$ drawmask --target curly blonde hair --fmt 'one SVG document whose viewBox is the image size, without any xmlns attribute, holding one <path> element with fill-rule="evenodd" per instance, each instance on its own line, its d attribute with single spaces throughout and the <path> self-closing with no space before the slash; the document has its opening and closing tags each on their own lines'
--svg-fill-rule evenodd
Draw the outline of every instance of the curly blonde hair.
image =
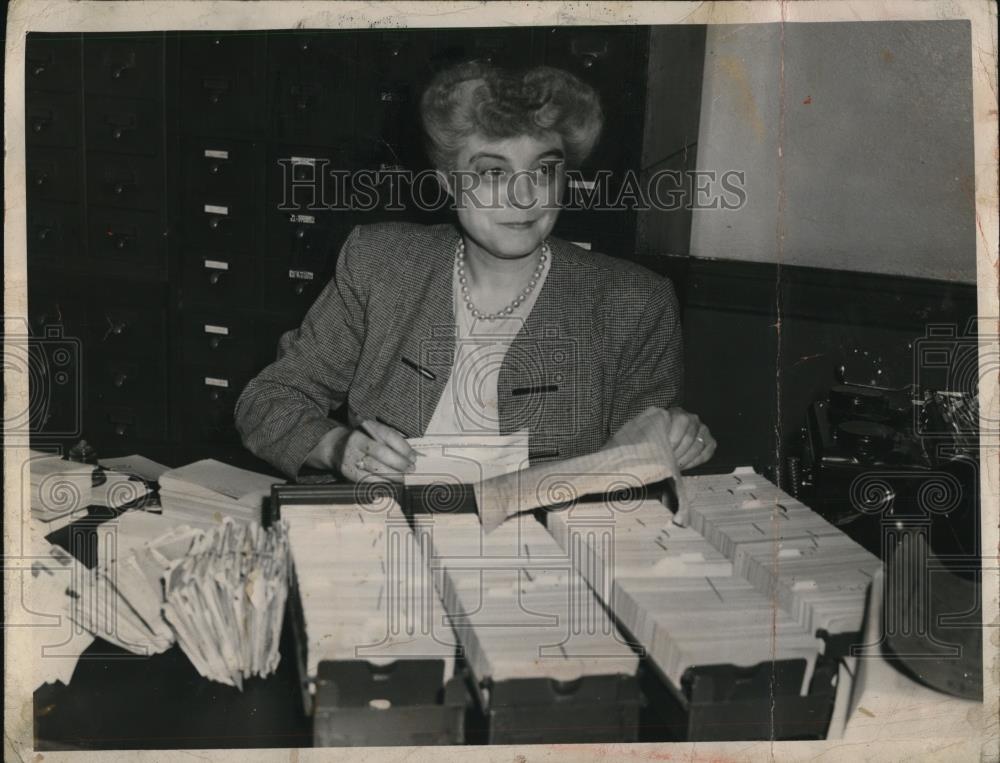
<svg viewBox="0 0 1000 763">
<path fill-rule="evenodd" d="M 521 72 L 506 70 L 478 61 L 470 61 L 453 66 L 438 73 L 424 91 L 420 104 L 428 157 L 437 169 L 446 171 L 452 169 L 458 153 L 467 138 L 475 133 L 496 140 L 555 131 L 563 139 L 568 167 L 578 167 L 590 154 L 600 136 L 603 123 L 603 113 L 597 91 L 571 73 L 554 67 L 540 66 Z"/>
</svg>

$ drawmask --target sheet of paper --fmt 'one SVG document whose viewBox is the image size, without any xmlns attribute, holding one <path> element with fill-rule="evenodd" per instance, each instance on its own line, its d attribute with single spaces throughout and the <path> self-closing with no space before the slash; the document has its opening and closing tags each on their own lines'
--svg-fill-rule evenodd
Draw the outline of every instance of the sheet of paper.
<svg viewBox="0 0 1000 763">
<path fill-rule="evenodd" d="M 105 468 L 126 474 L 134 475 L 153 482 L 158 481 L 160 476 L 170 468 L 138 454 L 134 454 L 129 456 L 101 459 L 99 463 Z"/>
<path fill-rule="evenodd" d="M 160 476 L 161 487 L 211 499 L 225 497 L 237 501 L 251 494 L 268 495 L 274 483 L 284 483 L 282 479 L 242 469 L 211 459 L 206 459 L 170 471 Z"/>
<path fill-rule="evenodd" d="M 681 525 L 687 523 L 688 503 L 674 453 L 669 441 L 669 412 L 651 407 L 628 422 L 597 452 L 575 458 L 554 462 L 545 462 L 514 473 L 504 474 L 474 486 L 482 526 L 490 532 L 511 516 L 537 508 L 563 503 L 583 496 L 651 484 L 669 478 L 674 479 L 680 505 L 673 521 Z"/>
<path fill-rule="evenodd" d="M 474 484 L 524 468 L 529 464 L 528 451 L 529 434 L 526 430 L 510 435 L 434 435 L 408 439 L 407 443 L 418 452 L 414 472 L 406 474 L 404 480 L 406 485 L 423 485 L 437 482 Z"/>
</svg>

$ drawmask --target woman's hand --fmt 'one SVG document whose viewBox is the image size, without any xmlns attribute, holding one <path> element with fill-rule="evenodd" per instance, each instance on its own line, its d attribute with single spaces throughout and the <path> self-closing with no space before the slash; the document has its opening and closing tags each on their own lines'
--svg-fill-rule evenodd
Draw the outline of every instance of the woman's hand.
<svg viewBox="0 0 1000 763">
<path fill-rule="evenodd" d="M 714 454 L 717 443 L 706 426 L 702 423 L 697 415 L 685 411 L 679 407 L 669 408 L 670 420 L 669 440 L 674 452 L 680 469 L 684 470 L 696 467 L 708 461 Z"/>
<path fill-rule="evenodd" d="M 378 422 L 367 421 L 358 429 L 339 428 L 332 431 L 317 444 L 306 463 L 321 468 L 331 468 L 352 481 L 385 481 L 402 482 L 405 473 L 413 470 L 416 453 L 408 444 L 403 436 L 391 428 Z"/>
</svg>

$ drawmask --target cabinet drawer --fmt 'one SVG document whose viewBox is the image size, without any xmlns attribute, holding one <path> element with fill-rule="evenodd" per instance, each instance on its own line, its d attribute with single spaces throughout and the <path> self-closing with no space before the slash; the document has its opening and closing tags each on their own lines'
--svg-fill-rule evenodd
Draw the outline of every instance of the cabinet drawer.
<svg viewBox="0 0 1000 763">
<path fill-rule="evenodd" d="M 183 260 L 183 291 L 185 302 L 207 307 L 220 306 L 246 308 L 254 303 L 254 285 L 255 275 L 253 261 L 244 255 L 232 257 L 224 254 L 201 255 L 186 251 Z"/>
<path fill-rule="evenodd" d="M 354 134 L 354 100 L 356 57 L 356 45 L 353 32 L 336 30 L 323 32 L 274 32 L 269 35 L 268 76 L 273 114 L 273 133 L 277 139 L 323 144 L 333 139 L 348 138 Z"/>
<path fill-rule="evenodd" d="M 87 418 L 87 432 L 95 432 L 94 439 L 99 452 L 126 446 L 127 443 L 146 440 L 161 439 L 165 437 L 166 429 L 165 425 L 167 414 L 165 399 L 150 399 L 142 404 L 128 405 L 109 405 L 94 396 Z"/>
<path fill-rule="evenodd" d="M 317 270 L 326 270 L 341 248 L 355 222 L 355 217 L 334 213 L 318 214 L 288 214 L 274 213 L 268 217 L 267 256 L 282 260 L 294 269 Z"/>
<path fill-rule="evenodd" d="M 262 292 L 259 304 L 265 310 L 280 313 L 288 319 L 292 325 L 298 325 L 306 312 L 312 305 L 333 274 L 333 266 L 332 262 L 322 270 L 297 269 L 280 260 L 262 260 L 260 264 L 260 283 L 269 285 Z"/>
<path fill-rule="evenodd" d="M 152 354 L 140 357 L 122 357 L 100 353 L 88 370 L 90 383 L 98 399 L 105 405 L 120 406 L 144 406 L 156 401 L 163 401 L 165 390 L 165 366 L 162 360 L 157 361 Z"/>
<path fill-rule="evenodd" d="M 121 153 L 149 155 L 159 155 L 163 128 L 161 106 L 157 101 L 96 96 L 88 99 L 86 120 L 88 149 Z"/>
<path fill-rule="evenodd" d="M 27 230 L 27 252 L 29 259 L 44 258 L 68 265 L 77 259 L 82 253 L 80 245 L 82 228 L 82 211 L 79 205 L 66 203 L 37 201 L 31 200 L 28 204 L 26 212 Z"/>
<path fill-rule="evenodd" d="M 159 304 L 144 306 L 130 303 L 124 304 L 113 303 L 102 305 L 90 305 L 88 319 L 91 335 L 91 351 L 103 358 L 115 358 L 128 362 L 148 362 L 159 366 L 164 362 L 166 344 L 165 339 L 164 312 Z"/>
<path fill-rule="evenodd" d="M 116 34 L 112 33 L 84 34 L 84 86 L 87 93 L 132 97 L 156 98 L 162 93 L 163 81 L 163 38 L 160 32 Z"/>
<path fill-rule="evenodd" d="M 25 64 L 26 90 L 62 90 L 73 91 L 78 90 L 80 85 L 81 39 L 80 34 L 63 34 L 29 33 L 26 38 L 25 49 Z"/>
<path fill-rule="evenodd" d="M 159 159 L 147 157 L 105 153 L 89 152 L 87 158 L 88 199 L 90 203 L 135 209 L 158 210 L 163 206 L 163 169 Z"/>
<path fill-rule="evenodd" d="M 250 199 L 222 200 L 207 196 L 191 195 L 185 201 L 182 222 L 184 240 L 190 246 L 236 256 L 249 256 L 255 248 L 259 223 L 259 211 Z"/>
<path fill-rule="evenodd" d="M 160 213 L 95 206 L 88 209 L 88 238 L 92 259 L 112 263 L 123 268 L 126 275 L 150 275 L 149 271 L 162 269 L 165 265 L 165 245 Z"/>
<path fill-rule="evenodd" d="M 253 366 L 254 340 L 253 324 L 249 318 L 227 311 L 205 312 L 199 311 L 184 315 L 182 319 L 182 334 L 181 339 L 184 364 L 193 364 L 241 370 L 244 376 L 249 374 Z"/>
<path fill-rule="evenodd" d="M 204 196 L 207 201 L 225 204 L 240 200 L 244 202 L 256 198 L 259 177 L 263 175 L 265 159 L 261 145 L 257 143 L 211 138 L 190 138 L 183 142 L 183 170 L 185 194 L 192 196 Z"/>
<path fill-rule="evenodd" d="M 265 80 L 263 58 L 265 33 L 219 33 L 184 35 L 180 42 L 180 96 L 182 129 L 189 131 L 234 132 L 254 131 L 260 128 L 265 114 L 265 89 L 260 85 Z"/>
<path fill-rule="evenodd" d="M 25 96 L 25 116 L 26 144 L 29 149 L 35 146 L 78 147 L 81 122 L 79 93 L 56 93 L 28 91 Z"/>
<path fill-rule="evenodd" d="M 206 441 L 218 443 L 239 444 L 239 438 L 234 426 L 234 409 L 236 401 L 250 377 L 235 375 L 228 370 L 211 367 L 186 367 L 182 369 L 182 380 L 177 408 L 181 423 L 182 436 L 188 441 Z"/>
<path fill-rule="evenodd" d="M 30 204 L 35 201 L 52 201 L 77 202 L 80 198 L 80 156 L 77 150 L 45 147 L 36 147 L 28 151 L 26 159 L 27 183 L 26 193 Z"/>
</svg>

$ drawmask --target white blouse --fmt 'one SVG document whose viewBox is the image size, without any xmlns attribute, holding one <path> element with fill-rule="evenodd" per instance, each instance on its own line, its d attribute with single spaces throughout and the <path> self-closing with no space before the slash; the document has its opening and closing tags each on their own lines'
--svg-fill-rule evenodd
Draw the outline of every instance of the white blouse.
<svg viewBox="0 0 1000 763">
<path fill-rule="evenodd" d="M 457 333 L 453 368 L 440 400 L 427 427 L 425 435 L 499 435 L 498 382 L 500 368 L 511 343 L 529 316 L 549 272 L 552 258 L 551 250 L 535 287 L 513 314 L 490 321 L 483 318 L 474 318 L 462 299 L 457 268 L 453 268 L 453 296 Z"/>
</svg>

